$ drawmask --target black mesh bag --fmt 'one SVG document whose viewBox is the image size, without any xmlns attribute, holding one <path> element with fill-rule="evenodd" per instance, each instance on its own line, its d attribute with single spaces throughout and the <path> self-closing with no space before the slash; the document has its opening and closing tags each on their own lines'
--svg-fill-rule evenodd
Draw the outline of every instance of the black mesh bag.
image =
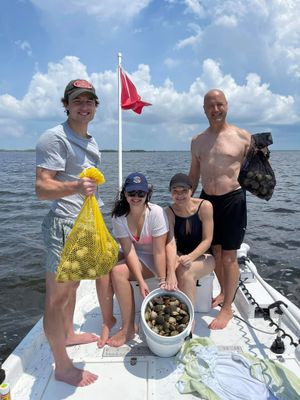
<svg viewBox="0 0 300 400">
<path fill-rule="evenodd" d="M 274 172 L 268 160 L 270 151 L 266 147 L 273 143 L 271 133 L 267 132 L 252 135 L 250 148 L 244 161 L 242 164 L 238 180 L 242 188 L 248 191 L 254 195 L 260 198 L 268 201 L 272 197 L 274 189 L 276 185 L 276 180 Z"/>
</svg>

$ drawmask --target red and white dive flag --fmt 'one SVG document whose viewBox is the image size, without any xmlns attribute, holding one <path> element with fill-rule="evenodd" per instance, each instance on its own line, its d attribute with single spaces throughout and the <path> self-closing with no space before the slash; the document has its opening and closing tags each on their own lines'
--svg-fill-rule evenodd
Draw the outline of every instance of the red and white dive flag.
<svg viewBox="0 0 300 400">
<path fill-rule="evenodd" d="M 140 96 L 137 91 L 134 85 L 128 77 L 125 72 L 122 71 L 122 68 L 120 68 L 121 88 L 121 107 L 124 111 L 125 110 L 131 109 L 138 114 L 141 114 L 143 107 L 153 105 L 150 103 L 142 101 Z"/>
</svg>

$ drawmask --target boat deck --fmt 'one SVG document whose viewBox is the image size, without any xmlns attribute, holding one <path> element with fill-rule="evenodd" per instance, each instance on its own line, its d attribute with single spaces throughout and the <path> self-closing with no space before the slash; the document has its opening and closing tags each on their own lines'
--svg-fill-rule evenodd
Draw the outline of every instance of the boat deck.
<svg viewBox="0 0 300 400">
<path fill-rule="evenodd" d="M 119 348 L 113 348 L 106 346 L 102 349 L 98 349 L 96 343 L 71 347 L 68 348 L 68 353 L 78 367 L 86 369 L 100 376 L 93 385 L 81 388 L 76 388 L 55 380 L 53 372 L 53 359 L 42 329 L 42 321 L 39 321 L 30 333 L 21 343 L 3 366 L 7 372 L 7 379 L 12 387 L 12 398 L 20 400 L 51 400 L 70 399 L 75 400 L 118 399 L 143 400 L 194 399 L 200 397 L 179 394 L 175 385 L 180 374 L 177 369 L 175 357 L 163 358 L 153 355 L 147 346 L 143 333 L 138 334 L 130 343 Z M 276 335 L 263 332 L 274 332 L 274 328 L 261 318 L 249 319 L 250 324 L 261 330 L 256 330 L 236 317 L 231 321 L 226 329 L 219 331 L 210 331 L 207 326 L 218 313 L 218 309 L 214 309 L 207 313 L 195 313 L 195 335 L 212 339 L 217 346 L 224 351 L 243 351 L 264 358 L 268 357 L 277 360 L 300 376 L 300 366 L 296 360 L 294 354 L 295 348 L 289 344 L 289 340 L 285 340 L 286 349 L 283 355 L 278 356 L 269 350 Z M 94 282 L 84 280 L 79 287 L 79 299 L 76 306 L 75 325 L 77 330 L 99 333 L 102 322 L 96 294 Z M 118 321 L 113 331 L 119 330 L 120 318 L 117 302 L 115 302 L 115 315 Z M 244 317 L 234 304 L 234 312 L 237 317 Z M 138 312 L 135 319 L 139 321 L 140 316 Z M 218 292 L 217 285 L 213 291 Z"/>
</svg>

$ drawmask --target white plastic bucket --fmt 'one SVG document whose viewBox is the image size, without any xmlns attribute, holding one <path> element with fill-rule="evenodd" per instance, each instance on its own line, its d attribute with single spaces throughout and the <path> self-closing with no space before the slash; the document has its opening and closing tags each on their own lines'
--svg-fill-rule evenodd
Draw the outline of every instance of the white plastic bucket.
<svg viewBox="0 0 300 400">
<path fill-rule="evenodd" d="M 163 357 L 170 357 L 175 355 L 180 349 L 185 339 L 189 335 L 191 331 L 194 318 L 194 309 L 193 305 L 190 300 L 183 292 L 179 291 L 172 291 L 172 292 L 161 289 L 156 289 L 150 293 L 149 293 L 143 301 L 141 308 L 141 323 L 144 334 L 145 334 L 147 343 L 151 351 L 158 356 Z M 148 302 L 152 299 L 158 296 L 173 296 L 179 300 L 187 305 L 190 318 L 189 322 L 186 328 L 179 334 L 175 336 L 161 336 L 151 330 L 147 323 L 145 319 L 145 313 Z"/>
</svg>

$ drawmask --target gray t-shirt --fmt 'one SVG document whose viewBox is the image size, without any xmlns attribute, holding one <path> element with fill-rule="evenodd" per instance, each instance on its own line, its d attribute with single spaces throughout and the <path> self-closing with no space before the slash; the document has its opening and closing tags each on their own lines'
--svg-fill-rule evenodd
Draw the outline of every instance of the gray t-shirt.
<svg viewBox="0 0 300 400">
<path fill-rule="evenodd" d="M 36 146 L 36 166 L 57 172 L 56 179 L 60 181 L 74 181 L 79 179 L 79 176 L 83 169 L 89 167 L 95 167 L 99 168 L 100 164 L 100 154 L 98 146 L 94 138 L 90 136 L 87 138 L 82 138 L 73 131 L 66 122 L 44 132 L 40 137 Z M 55 200 L 51 203 L 51 209 L 56 216 L 71 218 L 75 219 L 80 211 L 84 200 L 84 196 L 78 193 L 70 196 Z"/>
</svg>

